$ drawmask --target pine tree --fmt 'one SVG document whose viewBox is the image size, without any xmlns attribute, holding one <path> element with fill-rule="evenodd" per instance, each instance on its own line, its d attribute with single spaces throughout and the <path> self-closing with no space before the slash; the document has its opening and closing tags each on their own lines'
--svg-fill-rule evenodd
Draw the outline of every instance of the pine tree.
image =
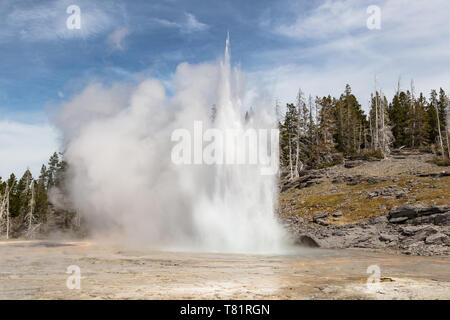
<svg viewBox="0 0 450 320">
<path fill-rule="evenodd" d="M 321 106 L 318 119 L 318 145 L 323 147 L 324 150 L 329 153 L 334 152 L 335 146 L 334 138 L 333 137 L 336 130 L 336 123 L 334 115 L 334 107 L 332 98 L 329 96 L 321 99 L 317 99 L 317 103 Z"/>
<path fill-rule="evenodd" d="M 410 147 L 412 143 L 412 136 L 411 131 L 409 131 L 411 119 L 412 111 L 411 104 L 411 96 L 409 92 L 405 92 L 401 91 L 396 93 L 389 107 L 389 117 L 393 125 L 392 127 L 392 131 L 395 141 L 393 145 L 397 147 L 406 146 Z"/>
<path fill-rule="evenodd" d="M 351 86 L 346 85 L 345 91 L 335 105 L 335 110 L 337 129 L 336 136 L 337 150 L 341 151 L 345 155 L 350 156 L 355 154 L 361 150 L 361 143 L 359 131 L 363 129 L 367 120 L 361 107 L 355 96 L 351 92 Z M 360 123 L 362 127 L 359 128 Z"/>
<path fill-rule="evenodd" d="M 47 218 L 48 202 L 47 187 L 46 189 L 47 183 L 47 170 L 44 164 L 41 169 L 41 173 L 38 179 L 36 187 L 35 214 L 35 218 L 39 221 L 45 222 Z"/>
<path fill-rule="evenodd" d="M 413 100 L 414 106 L 414 124 L 412 134 L 414 138 L 414 142 L 413 147 L 422 147 L 428 145 L 430 142 L 429 131 L 430 133 L 429 125 L 430 125 L 427 112 L 427 101 L 425 96 L 421 92 L 419 97 Z"/>
<path fill-rule="evenodd" d="M 56 183 L 56 178 L 59 162 L 59 157 L 57 152 L 53 152 L 55 153 L 50 157 L 48 164 L 47 177 L 47 188 L 55 187 Z"/>
</svg>

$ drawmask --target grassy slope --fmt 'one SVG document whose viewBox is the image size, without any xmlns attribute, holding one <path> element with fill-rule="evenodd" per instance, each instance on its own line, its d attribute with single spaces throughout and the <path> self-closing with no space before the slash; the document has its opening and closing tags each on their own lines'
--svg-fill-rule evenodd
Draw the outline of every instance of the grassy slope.
<svg viewBox="0 0 450 320">
<path fill-rule="evenodd" d="M 342 211 L 343 216 L 335 221 L 331 217 L 328 222 L 336 224 L 345 224 L 363 220 L 385 213 L 394 207 L 411 203 L 438 204 L 450 204 L 450 177 L 444 177 L 437 179 L 426 177 L 418 177 L 407 172 L 411 169 L 411 159 L 406 160 L 397 160 L 389 166 L 396 166 L 397 170 L 391 170 L 389 177 L 396 177 L 398 181 L 384 181 L 372 184 L 364 182 L 354 186 L 350 186 L 345 183 L 332 184 L 330 178 L 322 178 L 324 182 L 307 188 L 299 189 L 292 188 L 282 193 L 280 199 L 281 212 L 288 215 L 293 214 L 301 216 L 311 216 L 318 212 L 334 212 L 338 210 Z M 395 198 L 378 197 L 369 200 L 367 193 L 388 186 L 394 186 L 399 189 L 408 188 L 407 196 L 399 199 Z M 358 168 L 358 173 L 366 171 L 373 173 L 368 175 L 383 177 L 381 163 L 379 168 L 373 168 L 374 164 L 367 164 L 373 167 L 365 171 L 364 165 Z M 438 172 L 449 168 L 436 167 L 429 167 L 420 171 Z M 346 174 L 345 168 L 340 167 L 341 173 Z M 414 161 L 420 162 L 424 159 L 415 159 Z M 352 174 L 351 170 L 347 169 L 347 174 Z M 378 174 L 374 174 L 373 169 L 378 170 Z M 331 173 L 334 168 L 329 168 Z"/>
</svg>

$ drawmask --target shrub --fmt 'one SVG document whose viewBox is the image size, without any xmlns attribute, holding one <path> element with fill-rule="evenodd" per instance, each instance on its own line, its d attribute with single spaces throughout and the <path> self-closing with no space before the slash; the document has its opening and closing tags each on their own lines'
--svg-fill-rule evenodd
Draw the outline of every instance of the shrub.
<svg viewBox="0 0 450 320">
<path fill-rule="evenodd" d="M 443 158 L 445 159 L 435 157 L 431 162 L 439 166 L 450 166 L 450 158 Z"/>
</svg>

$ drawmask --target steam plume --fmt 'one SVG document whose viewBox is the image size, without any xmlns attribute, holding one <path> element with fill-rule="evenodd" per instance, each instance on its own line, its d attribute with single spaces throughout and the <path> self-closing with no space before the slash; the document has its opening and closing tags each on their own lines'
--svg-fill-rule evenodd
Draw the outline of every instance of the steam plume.
<svg viewBox="0 0 450 320">
<path fill-rule="evenodd" d="M 276 176 L 261 175 L 260 165 L 175 165 L 171 160 L 171 134 L 177 127 L 192 130 L 194 121 L 201 121 L 206 126 L 220 129 L 253 127 L 270 128 L 275 126 L 274 118 L 264 105 L 260 105 L 250 124 L 244 121 L 242 106 L 245 99 L 244 76 L 239 70 L 230 67 L 229 41 L 227 37 L 225 55 L 219 62 L 194 65 L 183 63 L 178 66 L 173 77 L 174 95 L 168 96 L 161 81 L 154 79 L 145 80 L 135 88 L 118 85 L 108 88 L 98 84 L 90 86 L 62 107 L 57 122 L 64 135 L 66 160 L 70 168 L 68 186 L 71 200 L 75 208 L 81 212 L 94 229 L 119 230 L 121 237 L 149 246 L 228 252 L 265 252 L 278 250 L 282 242 L 283 234 L 274 217 L 276 199 Z M 210 115 L 212 105 L 217 105 L 217 117 L 213 124 Z M 225 145 L 223 153 L 230 152 Z"/>
</svg>

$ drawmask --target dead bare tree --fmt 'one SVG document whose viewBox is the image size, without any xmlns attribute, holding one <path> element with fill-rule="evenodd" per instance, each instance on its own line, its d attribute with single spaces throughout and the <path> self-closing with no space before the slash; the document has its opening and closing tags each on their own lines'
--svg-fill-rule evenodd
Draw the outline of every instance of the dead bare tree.
<svg viewBox="0 0 450 320">
<path fill-rule="evenodd" d="M 302 147 L 301 139 L 305 136 L 307 124 L 306 113 L 306 104 L 303 98 L 303 92 L 299 89 L 297 97 L 297 102 L 296 107 L 298 112 L 296 122 L 297 127 L 296 138 L 296 152 L 295 163 L 294 178 L 299 178 L 300 172 L 304 170 L 304 165 L 300 158 L 300 151 Z"/>
<path fill-rule="evenodd" d="M 31 197 L 29 203 L 29 212 L 26 217 L 27 223 L 27 229 L 28 233 L 30 232 L 33 226 L 34 218 L 33 213 L 34 215 L 35 201 L 35 184 L 34 180 L 31 184 Z"/>
<path fill-rule="evenodd" d="M 381 129 L 382 145 L 381 143 L 382 148 L 382 152 L 384 156 L 386 156 L 390 154 L 390 145 L 392 144 L 393 140 L 393 135 L 391 129 L 392 128 L 388 125 L 389 121 L 387 111 L 387 101 L 380 88 L 380 100 Z"/>
<path fill-rule="evenodd" d="M 375 74 L 374 80 L 375 98 L 375 134 L 374 145 L 374 149 L 377 149 L 379 145 L 379 128 L 378 109 L 378 100 L 377 85 L 377 81 L 376 76 Z"/>
<path fill-rule="evenodd" d="M 1 235 L 3 226 L 4 216 L 4 199 L 2 194 L 0 190 L 0 237 Z"/>
<path fill-rule="evenodd" d="M 1 205 L 0 206 L 0 234 L 5 228 L 6 230 L 5 231 L 6 239 L 9 239 L 10 227 L 10 222 L 9 201 L 9 197 L 10 191 L 8 183 L 6 186 L 5 192 L 2 198 L 0 198 Z"/>
<path fill-rule="evenodd" d="M 294 178 L 293 164 L 292 157 L 292 147 L 291 136 L 290 134 L 288 138 L 289 142 L 289 161 L 290 179 L 288 179 L 292 181 Z"/>
<path fill-rule="evenodd" d="M 412 148 L 416 147 L 415 146 L 416 125 L 417 118 L 416 111 L 415 92 L 414 94 L 415 89 L 414 85 L 414 81 L 415 80 L 411 79 L 410 88 L 411 86 L 411 104 L 413 108 L 413 115 L 412 134 Z"/>
<path fill-rule="evenodd" d="M 443 144 L 442 136 L 441 132 L 441 128 L 439 116 L 439 111 L 437 105 L 435 105 L 435 107 L 437 118 L 437 124 L 439 137 L 439 141 L 441 150 L 441 154 L 444 159 L 445 155 Z"/>
<path fill-rule="evenodd" d="M 449 129 L 450 113 L 450 104 L 447 103 L 446 114 L 446 122 L 445 120 L 446 126 L 445 125 L 446 134 L 446 138 L 447 150 L 448 156 L 450 159 L 450 152 L 449 137 L 449 133 L 450 127 Z"/>
</svg>

